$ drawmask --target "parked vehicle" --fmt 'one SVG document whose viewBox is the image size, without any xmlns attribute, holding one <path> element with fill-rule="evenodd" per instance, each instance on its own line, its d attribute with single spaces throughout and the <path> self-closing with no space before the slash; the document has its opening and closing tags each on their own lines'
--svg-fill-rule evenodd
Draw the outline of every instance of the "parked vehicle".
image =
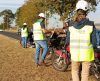
<svg viewBox="0 0 100 81">
<path fill-rule="evenodd" d="M 51 55 L 53 55 L 52 58 L 52 64 L 54 68 L 55 69 L 59 71 L 66 71 L 71 62 L 70 59 L 70 53 L 69 46 L 65 47 L 67 48 L 63 48 L 58 50 L 54 50 L 54 54 Z"/>
<path fill-rule="evenodd" d="M 54 51 L 54 49 L 59 50 L 57 49 L 61 49 L 64 42 L 64 41 L 61 40 L 65 40 L 65 37 L 60 37 L 60 35 L 55 32 L 53 34 L 48 37 L 48 44 L 49 50 L 47 56 L 48 59 L 51 59 L 53 55 L 52 55 Z"/>
<path fill-rule="evenodd" d="M 54 68 L 55 69 L 62 72 L 66 71 L 71 63 L 70 56 L 70 50 L 68 45 L 63 45 L 65 46 L 61 46 L 63 47 L 59 49 L 53 49 L 52 60 L 52 65 Z M 97 81 L 100 81 L 100 49 L 95 49 L 95 59 L 92 63 L 90 69 L 90 74 L 94 75 L 96 77 Z M 61 41 L 63 41 L 62 39 Z"/>
<path fill-rule="evenodd" d="M 97 81 L 100 81 L 100 49 L 95 49 L 95 60 L 91 63 L 90 70 L 90 75 L 94 75 L 96 77 Z"/>
<path fill-rule="evenodd" d="M 1 29 L 0 29 L 1 32 L 5 30 Z"/>
</svg>

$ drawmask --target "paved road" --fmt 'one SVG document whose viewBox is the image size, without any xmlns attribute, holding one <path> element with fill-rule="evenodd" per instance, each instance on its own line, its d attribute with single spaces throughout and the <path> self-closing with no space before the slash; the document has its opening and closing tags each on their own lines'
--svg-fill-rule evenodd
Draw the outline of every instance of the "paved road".
<svg viewBox="0 0 100 81">
<path fill-rule="evenodd" d="M 16 34 L 18 33 L 13 32 L 1 31 L 0 30 L 0 34 L 2 34 L 9 37 L 19 40 L 20 40 L 20 35 Z"/>
</svg>

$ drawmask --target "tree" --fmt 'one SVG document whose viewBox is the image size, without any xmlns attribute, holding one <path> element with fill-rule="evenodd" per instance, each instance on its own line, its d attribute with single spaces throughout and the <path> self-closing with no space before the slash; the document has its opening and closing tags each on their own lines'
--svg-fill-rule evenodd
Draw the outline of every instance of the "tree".
<svg viewBox="0 0 100 81">
<path fill-rule="evenodd" d="M 64 20 L 70 16 L 68 15 L 72 15 L 75 9 L 76 4 L 78 0 L 27 0 L 24 5 L 17 10 L 19 12 L 15 13 L 17 14 L 17 19 L 16 21 L 18 25 L 23 25 L 21 24 L 25 22 L 28 23 L 29 26 L 32 27 L 32 23 L 35 21 L 36 21 L 37 18 L 39 13 L 41 12 L 46 13 L 47 18 L 51 16 L 49 15 L 53 16 L 51 15 L 56 13 L 60 15 L 61 19 L 61 20 L 65 21 Z M 95 6 L 97 6 L 97 5 L 99 1 L 100 0 L 87 0 L 90 4 L 90 9 L 91 11 L 95 11 Z"/>
<path fill-rule="evenodd" d="M 3 24 L 4 24 L 3 27 L 5 29 L 10 27 L 10 25 L 12 22 L 14 18 L 14 15 L 11 10 L 7 9 L 5 11 L 4 9 L 1 13 L 0 11 L 0 16 L 3 16 L 4 21 Z"/>
<path fill-rule="evenodd" d="M 0 24 L 0 29 L 3 29 L 3 23 Z"/>
<path fill-rule="evenodd" d="M 36 20 L 38 16 L 37 14 L 41 13 L 39 12 L 44 12 L 45 11 L 44 8 L 43 4 L 45 4 L 41 1 L 43 0 L 28 0 L 28 2 L 27 0 L 23 6 L 22 4 L 22 8 L 21 6 L 18 10 L 17 8 L 16 17 L 16 21 L 17 25 L 21 26 L 25 21 L 27 23 L 29 27 L 32 27 L 32 25 Z"/>
<path fill-rule="evenodd" d="M 76 4 L 78 0 L 47 0 L 47 6 L 45 6 L 49 9 L 47 10 L 50 10 L 51 15 L 53 13 L 58 13 L 61 17 L 62 21 L 63 20 L 67 17 L 68 17 L 69 14 L 72 14 L 75 9 Z M 99 1 L 100 0 L 86 0 L 90 5 L 90 11 L 95 11 L 95 7 L 96 7 Z M 55 3 L 55 4 L 54 5 L 54 3 Z"/>
</svg>

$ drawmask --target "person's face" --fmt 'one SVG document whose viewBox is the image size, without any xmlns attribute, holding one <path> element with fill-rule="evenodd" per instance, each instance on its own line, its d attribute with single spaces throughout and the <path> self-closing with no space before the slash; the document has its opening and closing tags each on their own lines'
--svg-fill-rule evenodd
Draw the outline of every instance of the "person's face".
<svg viewBox="0 0 100 81">
<path fill-rule="evenodd" d="M 86 18 L 87 13 L 88 12 L 81 9 L 80 9 L 76 11 L 75 17 L 75 21 L 79 22 L 80 21 Z"/>
<path fill-rule="evenodd" d="M 28 25 L 23 25 L 23 27 L 26 27 Z"/>
<path fill-rule="evenodd" d="M 63 29 L 64 29 L 68 28 L 69 24 L 68 26 L 68 22 L 65 22 L 64 25 Z"/>
<path fill-rule="evenodd" d="M 81 13 L 77 13 L 77 20 L 78 22 L 86 18 L 86 15 Z"/>
</svg>

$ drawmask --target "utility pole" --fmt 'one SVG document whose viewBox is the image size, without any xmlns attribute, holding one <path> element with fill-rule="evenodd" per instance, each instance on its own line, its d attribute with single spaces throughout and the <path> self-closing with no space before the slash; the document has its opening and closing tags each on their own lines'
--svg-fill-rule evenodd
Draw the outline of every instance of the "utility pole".
<svg viewBox="0 0 100 81">
<path fill-rule="evenodd" d="M 46 10 L 46 0 L 45 1 L 45 27 L 47 27 L 47 21 Z"/>
</svg>

